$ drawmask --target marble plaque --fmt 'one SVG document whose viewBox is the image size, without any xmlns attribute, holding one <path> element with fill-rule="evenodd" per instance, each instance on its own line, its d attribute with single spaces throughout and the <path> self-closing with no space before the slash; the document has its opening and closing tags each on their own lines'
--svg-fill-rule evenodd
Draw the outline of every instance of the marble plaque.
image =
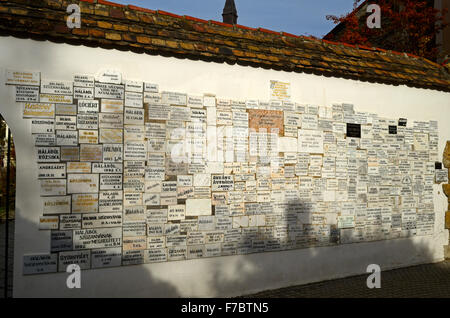
<svg viewBox="0 0 450 318">
<path fill-rule="evenodd" d="M 120 190 L 113 191 L 115 190 L 111 191 L 100 191 L 99 198 L 99 212 L 117 212 L 122 211 L 123 207 L 123 192 Z"/>
<path fill-rule="evenodd" d="M 99 128 L 112 128 L 119 129 L 123 127 L 124 123 L 124 119 L 123 114 L 115 113 L 99 113 L 98 118 L 99 124 Z"/>
<path fill-rule="evenodd" d="M 38 178 L 41 179 L 46 179 L 65 178 L 66 176 L 66 165 L 64 164 L 55 164 L 52 163 L 48 164 L 38 164 Z"/>
<path fill-rule="evenodd" d="M 98 192 L 99 188 L 99 174 L 68 174 L 67 183 L 67 193 L 71 194 L 84 193 L 94 193 Z"/>
<path fill-rule="evenodd" d="M 94 88 L 92 87 L 74 87 L 74 98 L 77 99 L 82 99 L 84 100 L 89 99 L 93 99 L 94 97 Z"/>
<path fill-rule="evenodd" d="M 5 74 L 5 84 L 10 85 L 35 85 L 39 86 L 40 84 L 40 72 L 21 71 L 17 70 L 12 70 L 6 69 Z"/>
<path fill-rule="evenodd" d="M 40 195 L 43 196 L 51 196 L 66 195 L 66 180 L 64 179 L 44 179 L 40 180 Z"/>
<path fill-rule="evenodd" d="M 211 215 L 212 213 L 212 208 L 211 199 L 187 199 L 186 202 L 186 216 L 192 216 Z"/>
<path fill-rule="evenodd" d="M 15 86 L 15 101 L 18 102 L 39 102 L 39 87 L 33 86 Z"/>
<path fill-rule="evenodd" d="M 31 122 L 31 130 L 32 134 L 42 134 L 40 133 L 49 134 L 53 134 L 55 131 L 54 127 L 55 123 L 54 119 L 32 119 Z"/>
<path fill-rule="evenodd" d="M 118 227 L 122 226 L 122 212 L 109 212 L 107 213 L 101 213 L 83 214 L 82 219 L 82 225 L 83 229 L 101 228 L 105 228 Z"/>
<path fill-rule="evenodd" d="M 22 104 L 23 114 L 23 118 L 54 118 L 55 116 L 55 106 L 54 104 L 44 103 L 24 103 Z"/>
<path fill-rule="evenodd" d="M 93 88 L 95 84 L 95 80 L 94 76 L 90 75 L 76 74 L 74 76 L 74 86 L 77 87 L 86 87 Z"/>
<path fill-rule="evenodd" d="M 115 247 L 113 248 L 107 248 L 97 249 L 91 250 L 91 260 L 93 269 L 97 268 L 101 268 L 116 267 L 121 265 L 122 257 L 122 247 Z"/>
<path fill-rule="evenodd" d="M 68 251 L 72 250 L 73 246 L 73 232 L 71 231 L 58 231 L 55 230 L 51 231 L 51 252 L 55 252 Z"/>
<path fill-rule="evenodd" d="M 119 129 L 101 128 L 100 131 L 100 143 L 112 143 L 110 144 L 116 143 L 120 144 L 123 143 L 123 129 Z"/>
<path fill-rule="evenodd" d="M 121 144 L 103 144 L 103 162 L 108 163 L 118 163 L 123 161 L 123 145 Z"/>
<path fill-rule="evenodd" d="M 97 130 L 99 125 L 98 124 L 98 115 L 89 115 L 79 114 L 77 117 L 77 129 L 93 130 L 93 129 Z M 98 135 L 98 130 L 97 132 L 97 137 Z"/>
<path fill-rule="evenodd" d="M 53 253 L 51 254 L 25 255 L 23 257 L 23 274 L 26 275 L 38 274 L 53 273 L 57 273 L 57 261 L 58 253 Z"/>
<path fill-rule="evenodd" d="M 311 153 L 320 154 L 324 153 L 323 141 L 324 137 L 324 133 L 321 131 L 308 130 L 304 130 L 300 129 L 298 132 L 298 152 L 303 153 Z"/>
<path fill-rule="evenodd" d="M 63 231 L 70 230 L 81 229 L 81 214 L 69 214 L 65 215 L 60 215 L 60 225 L 59 229 Z"/>
<path fill-rule="evenodd" d="M 77 114 L 77 105 L 73 104 L 56 104 L 55 107 L 55 113 L 56 115 L 69 116 L 76 116 Z"/>
<path fill-rule="evenodd" d="M 124 103 L 123 100 L 107 99 L 101 99 L 101 112 L 104 113 L 118 113 L 123 114 L 124 107 Z"/>
<path fill-rule="evenodd" d="M 117 247 L 122 246 L 122 227 L 115 227 L 113 228 L 105 228 L 91 229 L 73 230 L 73 245 L 75 250 L 94 249 L 102 248 Z"/>
<path fill-rule="evenodd" d="M 41 216 L 39 219 L 39 230 L 58 230 L 59 228 L 59 217 L 57 216 Z"/>
<path fill-rule="evenodd" d="M 73 194 L 72 197 L 72 213 L 94 213 L 98 212 L 98 204 L 99 198 L 98 193 L 84 193 L 82 194 Z"/>
<path fill-rule="evenodd" d="M 124 120 L 124 124 L 127 125 L 144 125 L 144 109 L 134 108 L 125 107 Z"/>
<path fill-rule="evenodd" d="M 95 98 L 110 99 L 114 99 L 123 100 L 124 98 L 125 93 L 123 85 L 109 84 L 97 83 L 95 86 Z"/>
<path fill-rule="evenodd" d="M 90 259 L 90 251 L 71 251 L 69 252 L 60 252 L 58 256 L 58 271 L 61 272 L 65 272 L 68 266 L 75 264 L 79 266 L 81 270 L 91 269 L 90 268 L 91 264 Z"/>
<path fill-rule="evenodd" d="M 81 114 L 95 114 L 95 115 L 99 113 L 99 101 L 97 100 L 78 100 L 78 113 Z"/>
<path fill-rule="evenodd" d="M 78 131 L 62 130 L 57 130 L 56 133 L 56 142 L 58 146 L 76 146 L 78 143 Z"/>
<path fill-rule="evenodd" d="M 40 97 L 40 102 L 43 103 L 65 104 L 73 104 L 73 97 L 71 94 L 70 96 L 66 95 L 62 95 L 42 94 L 41 92 Z"/>
<path fill-rule="evenodd" d="M 100 177 L 100 190 L 122 190 L 122 186 L 123 180 L 122 174 L 101 174 Z"/>
<path fill-rule="evenodd" d="M 81 144 L 98 144 L 98 130 L 80 130 L 78 131 L 79 135 L 78 142 Z"/>
<path fill-rule="evenodd" d="M 248 114 L 249 112 L 249 128 L 254 130 L 258 132 L 262 129 L 268 132 L 274 131 L 278 131 L 279 136 L 284 134 L 284 116 L 282 111 L 262 110 L 253 109 L 249 109 Z"/>
<path fill-rule="evenodd" d="M 125 106 L 128 107 L 143 108 L 143 94 L 141 93 L 129 92 L 125 92 Z"/>
<path fill-rule="evenodd" d="M 42 79 L 41 82 L 41 93 L 45 94 L 66 95 L 73 95 L 73 82 L 61 81 Z"/>
<path fill-rule="evenodd" d="M 60 147 L 35 147 L 36 156 L 37 160 L 38 163 L 53 162 L 59 162 L 60 160 Z"/>
</svg>

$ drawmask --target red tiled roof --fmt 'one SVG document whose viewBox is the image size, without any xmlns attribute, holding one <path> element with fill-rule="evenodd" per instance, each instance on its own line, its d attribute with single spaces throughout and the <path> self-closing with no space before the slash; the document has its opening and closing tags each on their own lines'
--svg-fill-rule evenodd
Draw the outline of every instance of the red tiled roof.
<svg viewBox="0 0 450 318">
<path fill-rule="evenodd" d="M 0 35 L 73 44 L 132 51 L 158 55 L 252 66 L 278 70 L 300 72 L 372 82 L 432 89 L 450 92 L 450 75 L 446 68 L 428 60 L 408 54 L 367 47 L 360 47 L 281 32 L 277 32 L 261 28 L 257 29 L 238 25 L 229 25 L 215 21 L 207 21 L 187 16 L 181 16 L 160 10 L 155 11 L 130 5 L 126 6 L 102 0 L 73 0 L 69 1 L 43 0 L 0 0 Z M 80 5 L 82 22 L 81 29 L 68 29 L 66 25 L 67 14 L 66 7 L 74 2 Z"/>
</svg>

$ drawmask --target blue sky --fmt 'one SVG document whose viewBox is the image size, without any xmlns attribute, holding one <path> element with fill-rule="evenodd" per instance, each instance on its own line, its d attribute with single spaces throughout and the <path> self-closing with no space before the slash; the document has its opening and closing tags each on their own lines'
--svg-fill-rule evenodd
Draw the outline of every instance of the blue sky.
<svg viewBox="0 0 450 318">
<path fill-rule="evenodd" d="M 351 11 L 354 0 L 235 0 L 239 16 L 238 23 L 244 25 L 252 27 L 261 27 L 277 31 L 283 31 L 299 35 L 313 35 L 318 37 L 322 37 L 330 31 L 335 25 L 331 22 L 326 20 L 325 15 L 330 14 L 340 15 Z M 208 20 L 213 20 L 222 21 L 221 14 L 226 0 L 110 0 L 118 3 L 134 5 L 155 10 L 162 10 L 167 11 L 181 15 L 188 15 Z"/>
</svg>

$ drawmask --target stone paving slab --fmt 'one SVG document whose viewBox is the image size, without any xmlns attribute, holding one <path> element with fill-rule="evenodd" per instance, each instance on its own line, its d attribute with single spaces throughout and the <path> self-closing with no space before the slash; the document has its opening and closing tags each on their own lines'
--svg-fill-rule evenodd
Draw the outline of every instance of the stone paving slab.
<svg viewBox="0 0 450 318">
<path fill-rule="evenodd" d="M 450 260 L 438 263 L 417 266 L 381 272 L 381 289 L 369 289 L 366 285 L 366 281 L 369 274 L 334 280 L 273 290 L 269 290 L 254 294 L 241 296 L 245 298 L 409 298 L 413 297 L 420 298 L 450 298 Z"/>
</svg>

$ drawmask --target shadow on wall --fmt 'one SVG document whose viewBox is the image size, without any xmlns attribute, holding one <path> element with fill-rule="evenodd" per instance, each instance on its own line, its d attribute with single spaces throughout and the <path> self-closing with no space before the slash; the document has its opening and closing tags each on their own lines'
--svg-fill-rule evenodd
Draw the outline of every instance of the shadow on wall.
<svg viewBox="0 0 450 318">
<path fill-rule="evenodd" d="M 318 214 L 310 211 L 311 204 L 295 201 L 286 205 L 280 212 L 285 222 L 277 227 L 277 233 L 283 233 L 287 228 L 294 233 L 299 243 L 295 245 L 286 240 L 285 247 L 300 248 L 295 250 L 254 253 L 261 250 L 262 240 L 268 246 L 276 247 L 281 235 L 266 234 L 263 240 L 254 231 L 248 230 L 239 242 L 237 247 L 248 254 L 154 264 L 145 266 L 139 265 L 122 266 L 119 274 L 116 267 L 82 271 L 82 288 L 69 290 L 61 297 L 123 297 L 127 297 L 123 290 L 129 290 L 133 285 L 131 297 L 225 297 L 238 296 L 260 291 L 351 276 L 365 273 L 368 264 L 378 264 L 384 269 L 434 261 L 433 254 L 424 242 L 415 244 L 410 240 L 402 239 L 378 241 L 376 246 L 366 243 L 345 244 L 336 249 L 337 232 L 332 232 L 324 241 L 324 226 L 313 227 L 299 223 L 298 219 L 306 220 L 317 219 Z M 68 273 L 42 275 L 49 277 L 45 281 L 46 287 L 39 279 L 39 288 L 54 289 L 56 283 L 65 286 Z M 22 229 L 21 233 L 36 233 L 37 223 L 22 218 L 23 213 L 17 213 Z M 32 235 L 23 234 L 21 238 L 33 241 Z M 83 285 L 90 289 L 86 294 Z M 40 295 L 26 295 L 32 297 L 40 297 Z M 317 247 L 304 248 L 313 244 Z M 27 247 L 31 242 L 23 242 Z M 33 283 L 32 276 L 29 283 Z M 336 290 L 336 297 L 340 293 Z"/>
<path fill-rule="evenodd" d="M 371 264 L 379 264 L 382 270 L 411 265 L 436 261 L 426 242 L 414 243 L 408 239 L 398 239 L 378 241 L 376 246 L 371 242 L 364 242 L 348 244 L 340 244 L 338 249 L 338 230 L 332 227 L 328 235 L 325 227 L 305 224 L 297 220 L 320 221 L 321 214 L 312 212 L 310 203 L 294 200 L 287 204 L 283 211 L 285 223 L 279 227 L 289 228 L 290 232 L 296 233 L 297 244 L 290 244 L 286 242 L 286 248 L 295 249 L 291 250 L 237 256 L 232 267 L 220 266 L 220 262 L 209 268 L 208 274 L 211 292 L 211 297 L 225 296 L 237 296 L 259 291 L 304 284 L 346 277 L 366 273 L 367 266 Z M 266 240 L 272 243 L 280 238 L 272 234 Z M 246 235 L 243 240 L 253 240 L 254 236 Z M 339 290 L 335 290 L 336 296 L 339 294 Z"/>
</svg>

